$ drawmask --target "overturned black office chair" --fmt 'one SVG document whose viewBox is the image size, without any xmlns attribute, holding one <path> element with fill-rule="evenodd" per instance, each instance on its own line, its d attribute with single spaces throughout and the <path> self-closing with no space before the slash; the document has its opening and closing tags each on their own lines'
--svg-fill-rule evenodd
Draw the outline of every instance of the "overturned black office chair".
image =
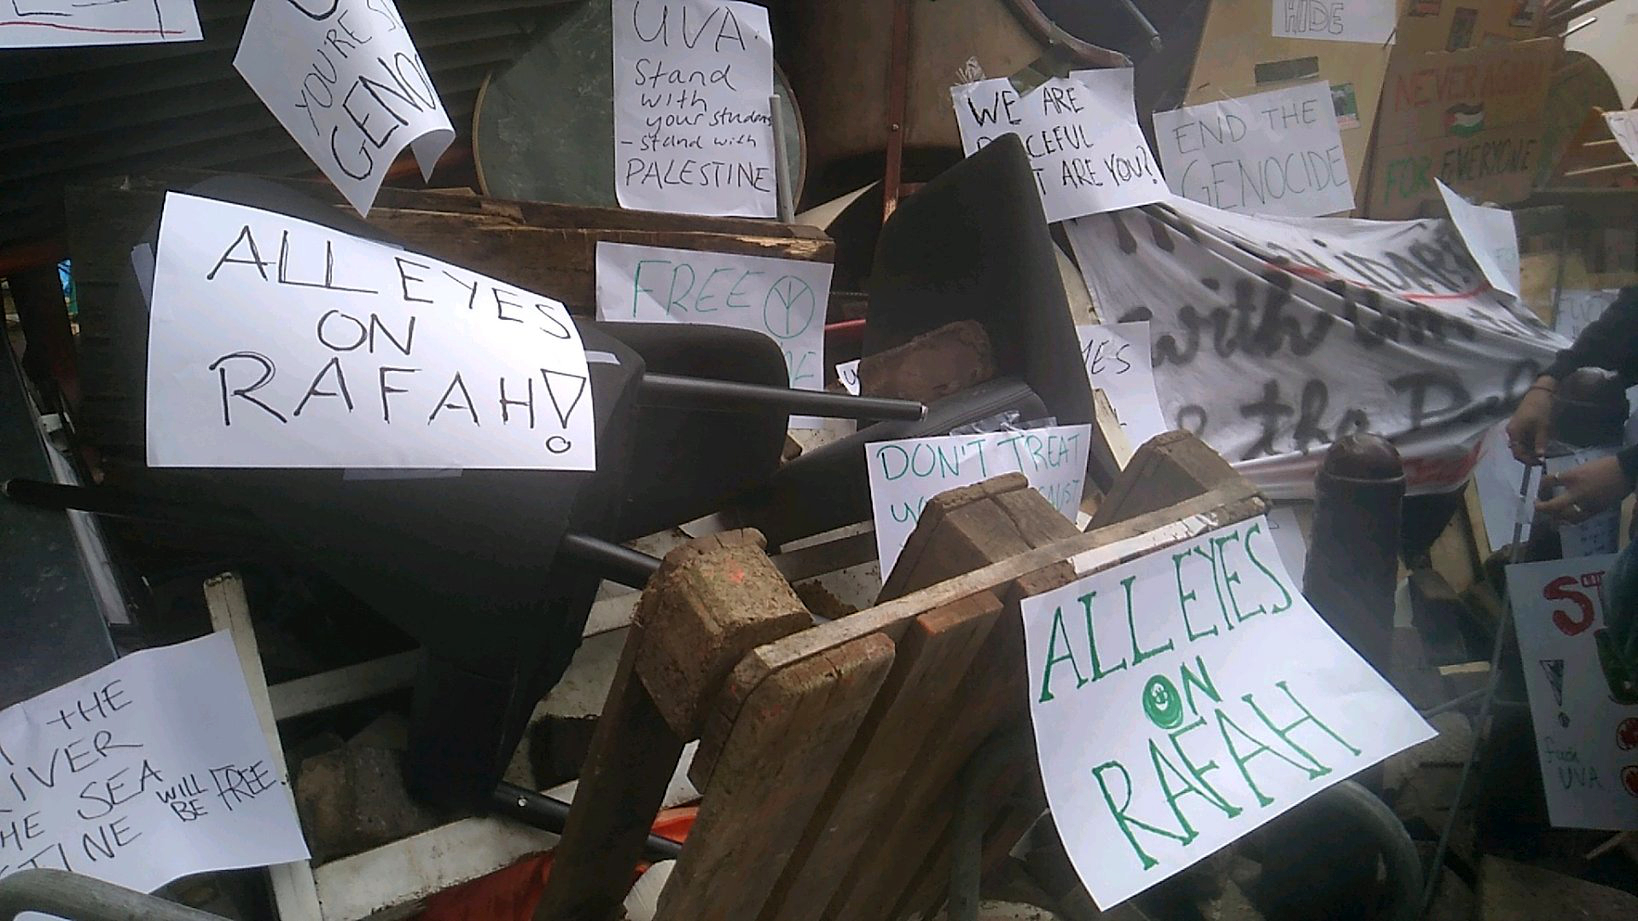
<svg viewBox="0 0 1638 921">
<path fill-rule="evenodd" d="M 599 324 L 576 320 L 589 359 L 599 465 L 594 472 L 474 470 L 437 478 L 360 478 L 335 469 L 152 470 L 139 463 L 125 465 L 127 479 L 116 487 L 82 491 L 17 482 L 7 484 L 11 497 L 123 514 L 176 513 L 187 520 L 249 523 L 283 546 L 289 556 L 325 573 L 421 643 L 426 655 L 415 689 L 407 778 L 412 792 L 429 801 L 461 808 L 486 809 L 536 702 L 567 669 L 601 578 L 640 586 L 658 562 L 614 543 L 703 515 L 777 466 L 790 412 L 863 418 L 920 417 L 920 404 L 787 390 L 783 352 L 767 337 L 736 330 L 704 327 Z M 120 420 L 100 446 L 128 459 L 142 458 L 147 308 L 134 274 L 118 296 L 125 336 L 93 342 L 84 357 L 118 372 L 87 375 L 104 390 L 87 396 Z M 384 240 L 380 231 L 354 217 L 273 182 L 226 176 L 197 184 L 189 192 L 296 216 L 362 237 Z"/>
<path fill-rule="evenodd" d="M 1029 161 L 1018 137 L 1005 135 L 952 168 L 903 201 L 881 230 L 869 288 L 870 304 L 863 349 L 866 356 L 892 349 L 943 325 L 962 320 L 977 320 L 991 337 L 998 377 L 931 403 L 925 419 L 881 422 L 795 459 L 740 505 L 745 518 L 776 544 L 869 519 L 871 511 L 865 450 L 868 443 L 894 439 L 936 436 L 1010 410 L 1025 420 L 1054 417 L 1059 424 L 1094 423 L 1089 477 L 1106 489 L 1116 468 L 1110 451 L 1095 427 L 1092 394 Z"/>
</svg>

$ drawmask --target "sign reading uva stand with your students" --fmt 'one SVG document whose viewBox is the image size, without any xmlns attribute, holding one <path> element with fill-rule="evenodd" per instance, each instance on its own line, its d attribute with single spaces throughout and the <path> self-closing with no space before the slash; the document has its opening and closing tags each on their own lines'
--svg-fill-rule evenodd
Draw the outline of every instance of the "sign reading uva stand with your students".
<svg viewBox="0 0 1638 921">
<path fill-rule="evenodd" d="M 1266 520 L 1258 516 L 1092 575 L 1022 602 L 1033 726 L 1046 793 L 1069 857 L 1097 904 L 1106 910 L 1197 862 L 1335 783 L 1435 733 L 1391 687 L 1318 617 L 1283 566 Z"/>
</svg>

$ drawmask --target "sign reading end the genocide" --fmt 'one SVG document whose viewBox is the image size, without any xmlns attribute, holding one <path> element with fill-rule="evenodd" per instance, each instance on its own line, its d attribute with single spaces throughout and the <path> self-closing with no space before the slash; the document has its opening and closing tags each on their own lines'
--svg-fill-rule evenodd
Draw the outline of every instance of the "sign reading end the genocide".
<svg viewBox="0 0 1638 921">
<path fill-rule="evenodd" d="M 224 632 L 181 644 L 135 653 L 77 680 L 0 711 L 0 878 L 34 868 L 71 871 L 144 892 L 193 873 L 271 865 L 309 857 L 289 789 L 271 755 L 248 693 L 231 636 Z"/>
<path fill-rule="evenodd" d="M 595 469 L 594 421 L 587 365 L 577 330 L 563 304 L 455 266 L 278 213 L 170 192 L 162 215 L 150 320 L 147 384 L 147 460 L 154 467 Z"/>
<path fill-rule="evenodd" d="M 1302 217 L 1322 216 L 1352 210 L 1354 197 L 1329 83 L 1321 81 L 1243 97 L 1154 113 L 1156 139 L 1168 185 L 1179 195 L 1223 210 Z"/>
<path fill-rule="evenodd" d="M 926 503 L 939 493 L 1013 472 L 1023 472 L 1030 485 L 1070 521 L 1076 521 L 1084 488 L 1090 441 L 1090 425 L 1078 425 L 876 442 L 867 446 L 868 473 L 881 575 L 885 581 L 913 532 Z"/>
<path fill-rule="evenodd" d="M 82 0 L 14 0 L 0 9 L 0 48 L 49 47 L 192 41 L 203 39 L 194 0 L 104 0 L 97 2 Z"/>
<path fill-rule="evenodd" d="M 360 214 L 367 214 L 395 157 L 409 145 L 425 179 L 454 138 L 452 125 L 393 0 L 255 0 L 233 64 L 274 116 Z"/>
<path fill-rule="evenodd" d="M 1029 701 L 1042 776 L 1053 815 L 1075 817 L 1058 825 L 1072 863 L 1098 905 L 1105 910 L 1177 873 L 1337 782 L 1435 733 L 1391 687 L 1317 616 L 1285 569 L 1266 521 L 1257 517 L 1092 575 L 1022 602 L 1029 675 Z"/>
<path fill-rule="evenodd" d="M 1632 643 L 1610 624 L 1605 605 L 1611 590 L 1604 582 L 1617 557 L 1608 555 L 1518 564 L 1507 567 L 1507 580 L 1549 815 L 1553 826 L 1607 830 L 1638 829 L 1638 696 L 1631 684 Z"/>
<path fill-rule="evenodd" d="M 999 136 L 1016 133 L 1028 154 L 1049 223 L 1164 200 L 1169 194 L 1136 120 L 1131 68 L 1077 71 L 1068 78 L 1052 78 L 1025 96 L 1020 96 L 1008 78 L 995 78 L 950 88 L 965 154 L 970 156 Z"/>
<path fill-rule="evenodd" d="M 623 207 L 690 214 L 772 217 L 778 212 L 771 97 L 774 91 L 772 33 L 766 8 L 732 0 L 613 0 L 614 152 L 617 200 Z"/>
</svg>

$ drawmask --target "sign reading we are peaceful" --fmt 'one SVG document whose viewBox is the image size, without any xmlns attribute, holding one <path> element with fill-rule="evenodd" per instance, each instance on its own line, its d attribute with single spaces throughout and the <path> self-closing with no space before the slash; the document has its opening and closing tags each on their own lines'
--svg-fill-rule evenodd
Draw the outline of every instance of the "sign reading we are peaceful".
<svg viewBox="0 0 1638 921">
<path fill-rule="evenodd" d="M 154 467 L 595 469 L 593 409 L 586 360 L 576 327 L 562 304 L 459 267 L 288 216 L 171 192 L 165 200 L 152 296 L 147 382 L 147 460 Z"/>
<path fill-rule="evenodd" d="M 727 0 L 613 0 L 614 152 L 617 200 L 623 207 L 692 214 L 774 217 L 777 210 L 774 140 L 770 99 L 774 91 L 772 34 L 767 9 L 754 4 Z"/>
<path fill-rule="evenodd" d="M 1340 780 L 1435 734 L 1404 700 L 1309 608 L 1283 564 L 1265 518 L 1226 527 L 1023 601 L 1032 721 L 1044 783 L 1053 815 L 1076 817 L 1058 826 L 1075 869 L 1100 907 L 1107 909 L 1195 863 Z"/>
<path fill-rule="evenodd" d="M 867 460 L 875 531 L 882 577 L 886 580 L 914 529 L 927 502 L 940 493 L 1012 472 L 1023 472 L 1030 485 L 1071 522 L 1076 520 L 1082 496 L 1090 442 L 1090 425 L 1079 425 L 877 442 L 867 446 Z"/>
</svg>

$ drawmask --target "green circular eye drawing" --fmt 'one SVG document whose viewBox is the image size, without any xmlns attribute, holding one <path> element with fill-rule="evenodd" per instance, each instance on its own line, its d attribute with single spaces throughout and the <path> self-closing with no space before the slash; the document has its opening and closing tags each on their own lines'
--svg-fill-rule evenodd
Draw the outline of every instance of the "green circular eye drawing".
<svg viewBox="0 0 1638 921">
<path fill-rule="evenodd" d="M 1183 722 L 1183 702 L 1174 684 L 1163 675 L 1156 675 L 1146 682 L 1142 694 L 1144 711 L 1149 720 L 1164 730 L 1171 730 Z"/>
</svg>

